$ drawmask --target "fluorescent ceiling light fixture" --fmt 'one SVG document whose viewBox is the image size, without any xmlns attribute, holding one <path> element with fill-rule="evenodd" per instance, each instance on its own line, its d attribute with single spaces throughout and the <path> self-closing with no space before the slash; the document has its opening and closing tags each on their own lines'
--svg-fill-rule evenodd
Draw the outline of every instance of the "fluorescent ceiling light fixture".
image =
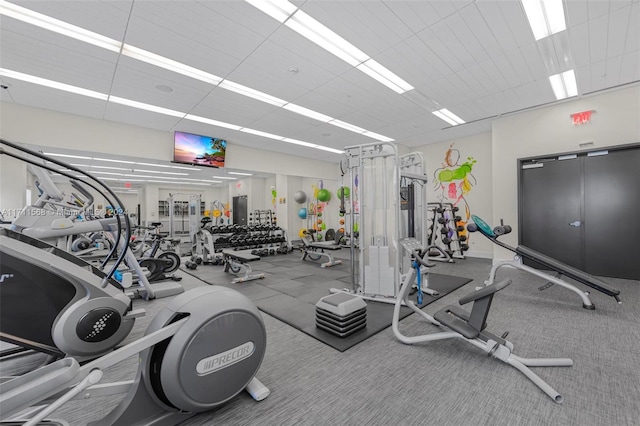
<svg viewBox="0 0 640 426">
<path fill-rule="evenodd" d="M 390 142 L 394 141 L 394 139 L 386 137 L 386 136 L 369 131 L 365 131 L 362 135 L 385 142 Z"/>
<path fill-rule="evenodd" d="M 462 119 L 445 108 L 442 109 L 437 111 L 433 111 L 432 113 L 441 119 L 454 126 L 457 125 L 466 123 Z"/>
<path fill-rule="evenodd" d="M 249 128 L 244 127 L 239 130 L 246 133 L 248 133 L 253 134 L 259 136 L 265 137 L 273 139 L 280 140 L 284 139 L 284 137 L 277 135 Z"/>
<path fill-rule="evenodd" d="M 314 148 L 318 145 L 315 144 L 290 138 L 285 138 L 281 141 L 297 145 L 313 148 Z"/>
<path fill-rule="evenodd" d="M 370 59 L 356 67 L 357 68 L 377 81 L 393 90 L 397 93 L 401 94 L 407 91 L 414 89 L 414 87 L 374 60 Z"/>
<path fill-rule="evenodd" d="M 245 0 L 250 4 L 282 23 L 294 12 L 298 9 L 296 6 L 287 1 L 277 0 Z"/>
<path fill-rule="evenodd" d="M 75 158 L 80 159 L 84 159 L 91 160 L 92 158 L 90 157 L 74 155 L 65 154 L 46 152 L 42 153 L 45 155 L 59 157 Z"/>
<path fill-rule="evenodd" d="M 557 100 L 560 100 L 569 97 L 577 96 L 578 93 L 576 80 L 574 70 L 570 70 L 559 74 L 549 76 L 549 80 Z"/>
<path fill-rule="evenodd" d="M 109 96 L 109 102 L 111 102 L 139 109 L 145 110 L 162 114 L 181 118 L 185 117 L 186 113 L 173 110 L 148 104 L 114 96 Z"/>
<path fill-rule="evenodd" d="M 0 0 L 0 14 L 58 33 L 117 53 L 119 53 L 122 45 L 119 41 L 115 40 L 51 17 L 36 12 L 6 1 Z"/>
<path fill-rule="evenodd" d="M 205 180 L 203 179 L 199 181 L 203 182 L 216 183 L 222 183 L 222 181 L 214 180 Z"/>
<path fill-rule="evenodd" d="M 344 154 L 345 152 L 345 151 L 328 147 L 322 146 L 323 145 L 318 145 L 314 148 L 318 149 L 334 153 L 339 154 Z"/>
<path fill-rule="evenodd" d="M 171 168 L 187 170 L 194 171 L 200 171 L 201 169 L 193 167 L 189 167 L 175 166 L 170 166 Z"/>
<path fill-rule="evenodd" d="M 93 157 L 93 160 L 109 162 L 113 162 L 129 164 L 135 164 L 135 162 L 131 161 L 119 160 L 113 159 L 101 158 Z"/>
<path fill-rule="evenodd" d="M 134 164 L 140 165 L 156 167 L 157 167 L 169 168 L 173 166 L 159 164 L 151 163 L 137 162 Z"/>
<path fill-rule="evenodd" d="M 283 108 L 298 114 L 303 115 L 316 120 L 324 122 L 328 122 L 334 119 L 333 118 L 324 114 L 320 113 L 292 103 L 289 103 L 285 105 L 284 104 Z"/>
<path fill-rule="evenodd" d="M 201 122 L 202 123 L 220 127 L 227 128 L 235 130 L 239 130 L 243 127 L 211 119 L 190 114 L 188 114 L 183 118 L 193 121 Z"/>
<path fill-rule="evenodd" d="M 123 170 L 127 171 L 132 169 L 129 168 L 116 167 L 106 166 L 100 166 L 88 165 L 84 167 L 94 168 L 105 169 L 119 170 Z M 80 166 L 82 165 L 77 165 Z M 73 163 L 72 165 L 74 165 Z"/>
<path fill-rule="evenodd" d="M 297 10 L 284 24 L 324 49 L 338 57 L 352 66 L 356 66 L 370 58 L 370 57 L 353 45 L 303 11 Z"/>
<path fill-rule="evenodd" d="M 228 174 L 238 175 L 245 176 L 251 176 L 254 174 L 250 173 L 236 172 L 228 172 Z"/>
<path fill-rule="evenodd" d="M 10 70 L 4 68 L 0 68 L 0 76 L 2 76 L 31 83 L 64 91 L 102 100 L 107 100 L 108 95 L 106 94 L 59 82 L 38 77 Z"/>
<path fill-rule="evenodd" d="M 175 172 L 155 171 L 153 170 L 137 169 L 138 168 L 134 169 L 134 172 L 139 172 L 154 173 L 161 174 L 176 175 L 187 176 L 190 174 L 186 173 L 179 172 Z"/>
<path fill-rule="evenodd" d="M 366 132 L 366 129 L 361 128 L 357 126 L 335 119 L 328 122 L 328 124 L 331 124 L 337 126 L 356 133 L 362 133 Z"/>
<path fill-rule="evenodd" d="M 190 66 L 153 53 L 124 43 L 121 54 L 174 72 L 215 85 L 221 82 L 223 79 L 217 76 Z"/>
<path fill-rule="evenodd" d="M 521 0 L 528 20 L 536 41 L 561 31 L 566 30 L 566 24 L 563 6 L 563 0 Z"/>
<path fill-rule="evenodd" d="M 283 100 L 259 91 L 228 80 L 224 80 L 218 86 L 230 91 L 240 94 L 244 96 L 253 98 L 263 102 L 271 104 L 279 107 L 283 107 L 288 101 Z"/>
<path fill-rule="evenodd" d="M 212 176 L 217 179 L 230 180 L 237 180 L 237 178 L 233 177 L 216 176 Z"/>
</svg>

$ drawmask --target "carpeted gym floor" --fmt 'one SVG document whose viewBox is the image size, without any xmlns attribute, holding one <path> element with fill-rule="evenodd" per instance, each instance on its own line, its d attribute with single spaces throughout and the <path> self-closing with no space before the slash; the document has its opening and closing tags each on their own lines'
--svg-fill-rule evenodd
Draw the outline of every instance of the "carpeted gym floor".
<svg viewBox="0 0 640 426">
<path fill-rule="evenodd" d="M 267 353 L 258 377 L 271 389 L 271 395 L 259 404 L 243 393 L 218 411 L 199 415 L 183 423 L 190 426 L 217 425 L 490 425 L 545 425 L 608 426 L 637 425 L 640 417 L 640 281 L 606 279 L 621 290 L 622 305 L 599 293 L 591 294 L 597 310 L 589 311 L 582 308 L 580 300 L 570 291 L 554 286 L 544 291 L 537 290 L 544 282 L 521 271 L 509 270 L 500 273 L 499 277 L 511 277 L 514 283 L 496 295 L 488 320 L 489 330 L 500 336 L 505 330 L 510 332 L 508 339 L 515 344 L 515 354 L 525 357 L 568 357 L 574 360 L 573 367 L 533 368 L 537 373 L 565 397 L 564 404 L 557 404 L 515 369 L 486 355 L 465 341 L 447 340 L 409 346 L 398 343 L 389 327 L 342 353 L 264 312 L 268 335 Z M 452 264 L 439 263 L 432 269 L 435 273 L 469 278 L 474 280 L 424 308 L 431 315 L 444 305 L 453 304 L 489 276 L 490 260 L 468 258 Z M 250 284 L 268 289 L 287 290 L 290 280 L 305 277 L 310 288 L 327 273 L 337 275 L 348 268 L 329 270 L 288 257 L 280 268 L 261 261 L 264 272 L 287 278 L 278 283 L 262 280 L 233 285 L 242 286 Z M 112 409 L 121 396 L 69 403 L 52 417 L 63 418 L 73 425 L 82 425 L 99 418 Z M 135 302 L 147 310 L 147 316 L 139 321 L 127 342 L 142 335 L 147 324 L 167 299 Z M 414 314 L 400 322 L 400 328 L 409 335 L 437 332 L 436 327 L 426 324 Z M 106 380 L 124 380 L 133 378 L 137 359 L 130 359 L 107 371 Z M 186 289 L 208 284 L 182 271 L 183 284 Z M 213 275 L 222 270 L 222 266 L 199 266 Z M 232 276 L 221 271 L 218 282 L 228 284 Z M 348 286 L 337 277 L 335 286 Z"/>
</svg>

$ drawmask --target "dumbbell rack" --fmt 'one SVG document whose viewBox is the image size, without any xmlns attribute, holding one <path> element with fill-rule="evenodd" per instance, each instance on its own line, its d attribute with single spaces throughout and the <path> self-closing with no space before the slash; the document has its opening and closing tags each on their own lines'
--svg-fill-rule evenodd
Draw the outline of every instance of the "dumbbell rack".
<svg viewBox="0 0 640 426">
<path fill-rule="evenodd" d="M 275 225 L 277 220 L 275 214 L 272 210 L 255 210 L 249 213 L 249 225 L 260 225 L 264 224 Z"/>
<path fill-rule="evenodd" d="M 462 218 L 456 214 L 459 208 L 450 203 L 428 203 L 428 209 L 430 222 L 428 233 L 428 241 L 430 245 L 440 246 L 443 251 L 452 258 L 465 259 L 464 252 L 468 250 L 467 237 L 464 233 L 464 227 L 460 222 Z M 446 260 L 439 257 L 429 257 L 433 260 Z"/>
<path fill-rule="evenodd" d="M 291 251 L 291 246 L 286 231 L 274 224 L 264 224 L 242 225 L 232 225 L 212 226 L 209 230 L 214 240 L 214 248 L 216 252 L 220 252 L 224 249 L 229 248 L 236 250 L 255 250 L 257 255 L 263 256 L 277 254 L 285 254 Z"/>
</svg>

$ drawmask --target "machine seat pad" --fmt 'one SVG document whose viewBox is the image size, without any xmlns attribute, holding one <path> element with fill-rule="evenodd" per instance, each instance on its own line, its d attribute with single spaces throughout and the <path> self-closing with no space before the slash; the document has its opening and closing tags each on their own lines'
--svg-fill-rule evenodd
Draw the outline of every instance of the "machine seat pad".
<svg viewBox="0 0 640 426">
<path fill-rule="evenodd" d="M 316 242 L 310 243 L 308 247 L 310 248 L 324 250 L 341 250 L 342 248 L 341 246 L 337 244 L 333 241 L 327 241 L 325 242 Z"/>
<path fill-rule="evenodd" d="M 457 306 L 450 305 L 443 308 L 434 315 L 434 318 L 443 325 L 460 334 L 468 339 L 473 339 L 478 337 L 479 331 L 472 327 L 465 321 L 458 317 L 469 318 L 470 314 Z"/>
<path fill-rule="evenodd" d="M 611 287 L 603 281 L 589 274 L 536 251 L 525 246 L 517 246 L 516 253 L 522 256 L 530 259 L 571 278 L 610 296 L 618 296 L 620 291 Z"/>
</svg>

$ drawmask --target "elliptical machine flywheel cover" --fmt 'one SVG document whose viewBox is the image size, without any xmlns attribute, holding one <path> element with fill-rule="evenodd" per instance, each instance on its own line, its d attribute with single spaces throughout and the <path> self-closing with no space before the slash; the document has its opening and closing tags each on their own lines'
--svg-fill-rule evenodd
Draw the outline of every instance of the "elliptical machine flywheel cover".
<svg viewBox="0 0 640 426">
<path fill-rule="evenodd" d="M 189 314 L 189 319 L 164 347 L 158 345 L 152 354 L 149 373 L 153 388 L 160 399 L 165 403 L 183 411 L 198 412 L 210 410 L 227 402 L 243 390 L 256 374 L 262 362 L 266 349 L 266 331 L 260 312 L 248 298 L 234 290 L 222 287 L 204 287 L 192 290 L 177 297 L 174 301 L 180 303 L 180 298 L 188 300 L 180 307 L 174 306 L 178 318 Z"/>
</svg>

